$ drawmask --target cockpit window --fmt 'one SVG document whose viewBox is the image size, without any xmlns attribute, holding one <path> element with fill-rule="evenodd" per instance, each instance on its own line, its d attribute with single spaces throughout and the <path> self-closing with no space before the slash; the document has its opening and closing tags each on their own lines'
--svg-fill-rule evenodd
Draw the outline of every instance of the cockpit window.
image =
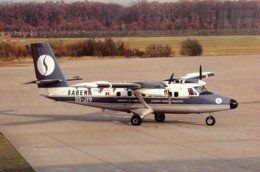
<svg viewBox="0 0 260 172">
<path fill-rule="evenodd" d="M 199 94 L 205 91 L 207 91 L 205 87 L 197 86 L 193 88 L 199 93 Z"/>
<path fill-rule="evenodd" d="M 189 95 L 195 95 L 195 94 L 192 88 L 188 88 Z"/>
</svg>

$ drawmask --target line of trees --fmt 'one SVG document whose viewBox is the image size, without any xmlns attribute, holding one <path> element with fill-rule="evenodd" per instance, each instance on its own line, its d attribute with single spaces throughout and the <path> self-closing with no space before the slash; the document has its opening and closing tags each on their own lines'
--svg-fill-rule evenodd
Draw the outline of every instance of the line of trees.
<svg viewBox="0 0 260 172">
<path fill-rule="evenodd" d="M 42 3 L 37 2 L 17 3 L 4 3 L 0 4 L 0 31 L 15 33 L 17 35 L 26 33 L 27 36 L 39 36 L 43 37 L 51 33 L 64 33 L 68 36 L 79 33 L 99 32 L 100 33 L 109 31 L 114 34 L 128 33 L 146 31 L 162 31 L 175 33 L 171 31 L 190 31 L 191 34 L 198 30 L 215 31 L 219 32 L 225 30 L 239 31 L 243 30 L 251 31 L 260 30 L 260 0 L 246 1 L 228 1 L 206 0 L 200 1 L 196 1 L 190 1 L 168 2 L 162 3 L 156 2 L 138 1 L 129 6 L 124 6 L 113 3 L 105 3 L 84 1 L 68 3 L 61 1 L 53 2 L 49 1 Z"/>
</svg>

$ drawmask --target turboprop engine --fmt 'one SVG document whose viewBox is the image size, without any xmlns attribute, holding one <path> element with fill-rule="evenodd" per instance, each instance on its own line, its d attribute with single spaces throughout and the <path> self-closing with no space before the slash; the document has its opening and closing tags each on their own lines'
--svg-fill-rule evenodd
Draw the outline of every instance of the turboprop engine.
<svg viewBox="0 0 260 172">
<path fill-rule="evenodd" d="M 157 89 L 150 89 L 142 88 L 144 89 L 139 89 L 135 91 L 138 92 L 146 96 L 153 97 L 164 97 L 168 95 L 164 93 L 167 93 L 164 91 L 166 90 L 161 88 Z"/>
</svg>

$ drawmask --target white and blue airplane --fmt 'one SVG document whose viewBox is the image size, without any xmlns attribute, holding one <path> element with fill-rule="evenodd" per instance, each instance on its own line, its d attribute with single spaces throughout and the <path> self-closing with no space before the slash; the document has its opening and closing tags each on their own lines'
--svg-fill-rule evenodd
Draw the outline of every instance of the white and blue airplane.
<svg viewBox="0 0 260 172">
<path fill-rule="evenodd" d="M 132 113 L 131 124 L 137 126 L 141 125 L 143 119 L 146 115 L 153 114 L 156 122 L 165 122 L 165 113 L 174 114 L 205 113 L 209 114 L 206 120 L 206 124 L 210 126 L 214 125 L 216 121 L 214 117 L 212 116 L 213 112 L 235 109 L 238 105 L 237 101 L 234 100 L 225 96 L 207 91 L 204 85 L 207 84 L 201 79 L 216 75 L 212 72 L 202 72 L 201 66 L 199 73 L 192 73 L 179 78 L 174 78 L 172 73 L 170 78 L 166 80 L 151 82 L 112 83 L 105 81 L 88 82 L 80 83 L 75 85 L 69 86 L 68 81 L 75 80 L 82 80 L 78 77 L 74 77 L 69 79 L 65 78 L 57 60 L 49 44 L 47 43 L 35 43 L 31 45 L 34 66 L 37 80 L 27 83 L 36 83 L 39 89 L 40 95 L 53 100 L 77 104 L 99 108 Z"/>
</svg>

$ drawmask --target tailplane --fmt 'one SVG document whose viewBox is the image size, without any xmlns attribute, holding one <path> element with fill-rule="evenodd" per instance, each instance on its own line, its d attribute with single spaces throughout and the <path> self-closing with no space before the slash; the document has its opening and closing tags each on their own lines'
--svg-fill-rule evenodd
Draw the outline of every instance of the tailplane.
<svg viewBox="0 0 260 172">
<path fill-rule="evenodd" d="M 34 64 L 35 72 L 37 80 L 36 84 L 37 83 L 39 88 L 60 87 L 68 87 L 68 84 L 67 80 L 63 74 L 58 62 L 48 42 L 45 43 L 35 43 L 31 44 L 31 47 Z"/>
</svg>

